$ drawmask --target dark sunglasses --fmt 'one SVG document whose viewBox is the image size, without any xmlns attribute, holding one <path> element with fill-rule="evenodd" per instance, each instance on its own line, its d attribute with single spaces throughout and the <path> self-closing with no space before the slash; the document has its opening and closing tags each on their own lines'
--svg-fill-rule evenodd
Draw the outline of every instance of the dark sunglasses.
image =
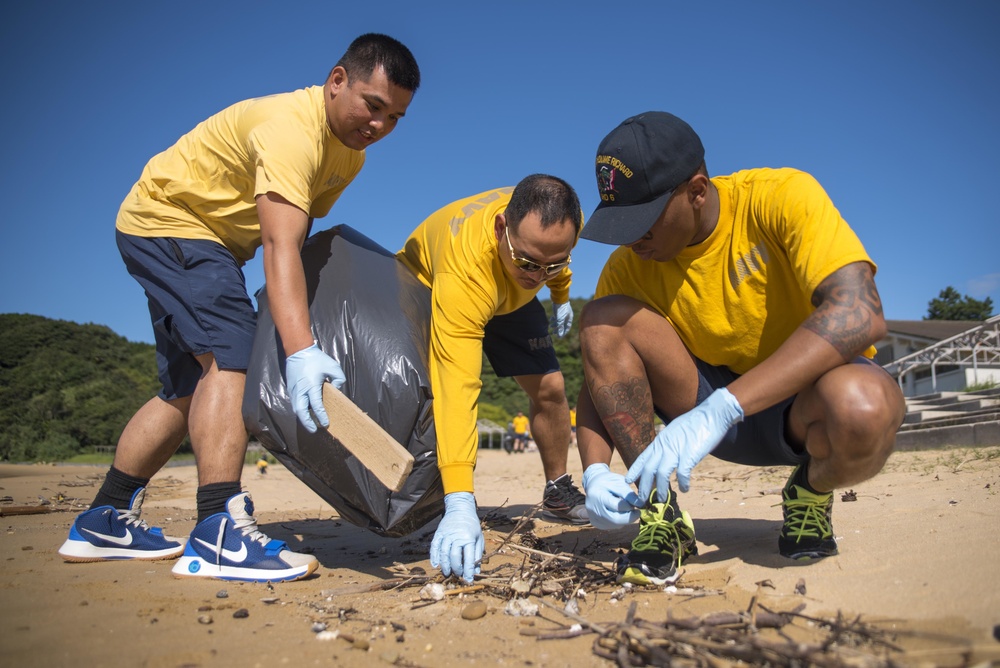
<svg viewBox="0 0 1000 668">
<path fill-rule="evenodd" d="M 513 264 L 517 268 L 528 273 L 533 273 L 543 269 L 546 277 L 550 278 L 562 271 L 571 261 L 571 256 L 567 256 L 565 260 L 561 262 L 550 264 L 541 264 L 531 260 L 516 255 L 510 241 L 509 226 L 505 230 L 505 235 Z"/>
</svg>

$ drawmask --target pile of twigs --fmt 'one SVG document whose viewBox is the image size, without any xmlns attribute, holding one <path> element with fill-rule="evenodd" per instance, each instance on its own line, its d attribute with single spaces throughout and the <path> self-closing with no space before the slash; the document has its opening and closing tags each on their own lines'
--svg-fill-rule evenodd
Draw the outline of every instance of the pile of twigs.
<svg viewBox="0 0 1000 668">
<path fill-rule="evenodd" d="M 557 606 L 542 602 L 577 622 L 573 637 L 588 632 L 597 634 L 593 647 L 594 654 L 623 666 L 647 666 L 716 667 L 736 662 L 758 666 L 880 667 L 900 665 L 903 649 L 891 642 L 888 633 L 862 622 L 860 618 L 828 620 L 809 617 L 797 611 L 775 612 L 753 604 L 748 612 L 717 612 L 704 616 L 653 622 L 636 617 L 636 602 L 631 602 L 623 624 L 597 624 Z M 784 631 L 799 618 L 812 625 L 811 634 L 823 636 L 808 642 L 793 639 Z M 569 636 L 565 634 L 538 635 L 539 640 Z M 765 628 L 774 631 L 765 635 Z"/>
<path fill-rule="evenodd" d="M 589 591 L 614 581 L 615 573 L 609 564 L 591 560 L 566 552 L 548 552 L 543 540 L 536 536 L 530 528 L 532 519 L 540 507 L 536 507 L 517 521 L 513 529 L 500 539 L 497 547 L 484 556 L 481 563 L 481 573 L 476 576 L 474 584 L 466 586 L 456 585 L 454 580 L 444 594 L 448 596 L 480 592 L 505 600 L 532 596 L 552 596 L 566 600 L 585 595 Z M 432 577 L 397 562 L 393 569 L 401 576 L 379 584 L 379 589 L 391 590 L 424 585 L 430 582 L 440 582 L 444 579 L 438 574 Z M 502 554 L 516 554 L 521 557 L 519 562 L 506 562 L 490 568 L 490 559 Z M 488 515 L 485 522 L 489 531 L 492 519 Z M 435 601 L 421 601 L 418 606 L 429 605 Z"/>
<path fill-rule="evenodd" d="M 490 570 L 483 568 L 482 581 L 489 586 L 493 595 L 506 600 L 531 595 L 552 595 L 565 600 L 573 598 L 590 589 L 596 588 L 614 581 L 615 573 L 609 564 L 588 559 L 571 553 L 547 551 L 545 543 L 528 528 L 535 514 L 540 508 L 540 504 L 518 520 L 513 529 L 502 538 L 496 548 L 483 557 L 484 566 L 496 555 L 516 553 L 522 557 L 520 563 L 507 563 Z"/>
</svg>

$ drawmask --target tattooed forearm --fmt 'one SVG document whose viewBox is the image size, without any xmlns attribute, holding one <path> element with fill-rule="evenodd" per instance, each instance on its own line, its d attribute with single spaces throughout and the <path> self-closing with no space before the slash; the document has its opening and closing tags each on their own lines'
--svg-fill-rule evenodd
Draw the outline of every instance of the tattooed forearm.
<svg viewBox="0 0 1000 668">
<path fill-rule="evenodd" d="M 649 383 L 645 378 L 635 377 L 624 382 L 598 387 L 590 386 L 591 396 L 599 416 L 626 465 L 630 466 L 655 436 L 653 424 L 653 407 Z"/>
<path fill-rule="evenodd" d="M 827 277 L 817 288 L 812 296 L 812 304 L 817 308 L 803 324 L 805 328 L 827 340 L 847 362 L 860 354 L 874 342 L 873 336 L 882 317 L 882 307 L 869 264 L 862 262 L 847 265 Z"/>
</svg>

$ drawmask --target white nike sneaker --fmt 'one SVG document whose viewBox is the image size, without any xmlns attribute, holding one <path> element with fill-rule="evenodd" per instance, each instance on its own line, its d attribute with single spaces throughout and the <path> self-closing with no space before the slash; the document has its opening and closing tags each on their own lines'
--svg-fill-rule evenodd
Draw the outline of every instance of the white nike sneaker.
<svg viewBox="0 0 1000 668">
<path fill-rule="evenodd" d="M 68 538 L 57 552 L 67 561 L 74 562 L 133 559 L 152 560 L 175 558 L 184 550 L 184 540 L 164 536 L 160 528 L 148 526 L 140 517 L 145 488 L 140 488 L 133 495 L 128 510 L 118 510 L 111 506 L 101 506 L 86 511 L 77 516 L 70 530 Z"/>
<path fill-rule="evenodd" d="M 192 532 L 182 556 L 171 570 L 176 577 L 207 577 L 226 580 L 261 582 L 276 582 L 297 580 L 307 576 L 316 570 L 319 562 L 311 555 L 293 552 L 287 549 L 284 541 L 272 540 L 258 530 L 252 501 L 248 493 L 242 492 L 227 500 L 227 512 L 215 514 L 198 523 Z"/>
</svg>

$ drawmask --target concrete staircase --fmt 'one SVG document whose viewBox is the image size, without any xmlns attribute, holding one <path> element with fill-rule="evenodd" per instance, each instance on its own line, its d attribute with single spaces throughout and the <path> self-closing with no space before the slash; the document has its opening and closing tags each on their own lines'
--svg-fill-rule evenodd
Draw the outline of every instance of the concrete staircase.
<svg viewBox="0 0 1000 668">
<path fill-rule="evenodd" d="M 897 435 L 896 450 L 915 450 L 954 447 L 985 446 L 1000 446 L 1000 387 L 969 392 L 943 392 L 907 398 L 907 414 Z"/>
</svg>

